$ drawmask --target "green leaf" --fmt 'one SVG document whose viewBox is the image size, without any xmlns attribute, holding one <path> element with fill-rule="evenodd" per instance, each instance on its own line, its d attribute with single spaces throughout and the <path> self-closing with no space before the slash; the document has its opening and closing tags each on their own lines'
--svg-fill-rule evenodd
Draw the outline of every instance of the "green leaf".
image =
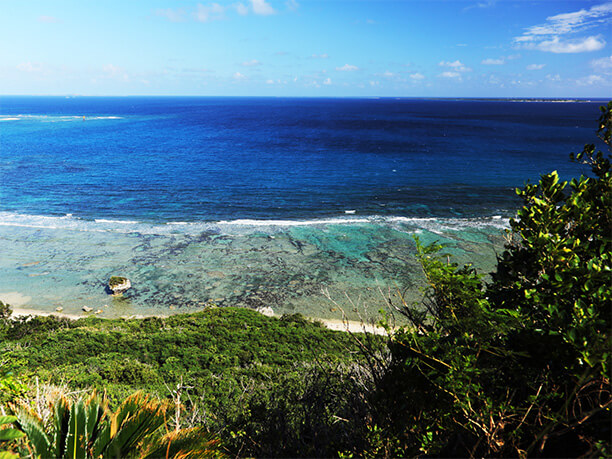
<svg viewBox="0 0 612 459">
<path fill-rule="evenodd" d="M 8 441 L 13 440 L 24 437 L 25 433 L 19 430 L 15 429 L 2 429 L 4 430 L 0 430 L 0 441 Z"/>
<path fill-rule="evenodd" d="M 45 432 L 41 420 L 23 411 L 23 412 L 18 413 L 17 418 L 18 416 L 17 424 L 27 436 L 30 444 L 33 448 L 36 454 L 37 455 L 44 458 L 49 457 L 56 457 L 51 450 L 51 444 L 49 438 Z"/>
<path fill-rule="evenodd" d="M 53 408 L 54 415 L 53 420 L 54 429 L 52 446 L 54 453 L 54 457 L 61 457 L 65 449 L 66 439 L 68 434 L 70 417 L 70 402 L 64 397 L 60 397 L 55 402 Z"/>
<path fill-rule="evenodd" d="M 153 433 L 165 423 L 165 409 L 161 403 L 150 399 L 139 392 L 138 392 L 125 399 L 113 417 L 112 421 L 117 427 L 117 433 L 113 436 L 111 431 L 111 440 L 107 447 L 107 452 L 115 456 L 122 457 L 128 455 L 137 448 L 138 445 L 144 438 Z"/>
<path fill-rule="evenodd" d="M 86 425 L 85 412 L 82 399 L 75 403 L 73 403 L 71 409 L 70 414 L 68 435 L 67 436 L 64 457 L 71 459 L 84 459 L 86 455 Z"/>
<path fill-rule="evenodd" d="M 17 419 L 17 417 L 13 416 L 0 416 L 0 425 L 9 424 L 15 422 Z"/>
</svg>

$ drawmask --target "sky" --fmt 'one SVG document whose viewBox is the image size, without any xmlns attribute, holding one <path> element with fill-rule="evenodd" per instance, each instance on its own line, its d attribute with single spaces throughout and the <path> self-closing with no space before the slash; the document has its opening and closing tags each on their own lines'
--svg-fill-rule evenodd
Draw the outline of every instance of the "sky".
<svg viewBox="0 0 612 459">
<path fill-rule="evenodd" d="M 0 95 L 168 95 L 340 97 L 559 97 L 612 98 L 612 2 L 592 1 L 414 0 L 221 0 L 211 1 L 163 0 L 0 0 Z"/>
</svg>

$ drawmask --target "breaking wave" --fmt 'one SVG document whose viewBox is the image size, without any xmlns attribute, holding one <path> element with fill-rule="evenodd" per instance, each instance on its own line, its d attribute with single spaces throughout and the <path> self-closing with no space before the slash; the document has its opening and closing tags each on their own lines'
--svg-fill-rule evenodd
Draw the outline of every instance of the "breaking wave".
<svg viewBox="0 0 612 459">
<path fill-rule="evenodd" d="M 344 225 L 372 225 L 389 226 L 399 230 L 412 232 L 422 230 L 430 231 L 436 233 L 488 227 L 502 229 L 508 228 L 510 219 L 497 215 L 486 217 L 464 218 L 426 218 L 395 216 L 341 216 L 330 218 L 299 220 L 243 219 L 216 221 L 173 221 L 162 223 L 145 222 L 133 220 L 95 219 L 85 219 L 69 214 L 58 216 L 30 215 L 10 212 L 0 212 L 0 226 L 65 230 L 91 232 L 100 232 L 133 233 L 160 235 L 180 234 L 193 235 L 204 233 L 229 234 L 244 234 L 259 232 L 276 232 L 290 227 Z"/>
</svg>

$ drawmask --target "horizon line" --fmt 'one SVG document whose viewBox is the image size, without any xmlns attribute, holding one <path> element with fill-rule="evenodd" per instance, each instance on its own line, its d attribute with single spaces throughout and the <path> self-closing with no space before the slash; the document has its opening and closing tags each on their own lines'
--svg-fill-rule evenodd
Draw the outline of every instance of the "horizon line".
<svg viewBox="0 0 612 459">
<path fill-rule="evenodd" d="M 572 101 L 607 100 L 612 98 L 607 96 L 579 97 L 560 96 L 552 97 L 530 96 L 374 96 L 306 96 L 308 95 L 299 96 L 251 95 L 192 95 L 154 94 L 109 94 L 105 95 L 87 94 L 0 94 L 0 97 L 57 97 L 68 98 L 89 97 L 102 98 L 106 97 L 111 98 L 135 98 L 139 97 L 154 98 L 235 98 L 286 99 L 397 99 L 434 100 L 503 100 L 535 100 L 552 101 L 565 100 Z"/>
</svg>

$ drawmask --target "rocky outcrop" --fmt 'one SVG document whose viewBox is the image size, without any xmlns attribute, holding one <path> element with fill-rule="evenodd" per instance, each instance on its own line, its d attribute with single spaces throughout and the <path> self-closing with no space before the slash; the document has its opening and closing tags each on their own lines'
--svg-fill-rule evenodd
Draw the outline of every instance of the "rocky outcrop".
<svg viewBox="0 0 612 459">
<path fill-rule="evenodd" d="M 108 286 L 108 290 L 114 295 L 118 295 L 123 293 L 128 290 L 131 286 L 130 280 L 124 277 L 113 276 L 109 279 Z"/>
<path fill-rule="evenodd" d="M 260 307 L 256 309 L 256 311 L 266 316 L 270 317 L 274 316 L 274 312 L 272 308 L 270 307 Z"/>
</svg>

